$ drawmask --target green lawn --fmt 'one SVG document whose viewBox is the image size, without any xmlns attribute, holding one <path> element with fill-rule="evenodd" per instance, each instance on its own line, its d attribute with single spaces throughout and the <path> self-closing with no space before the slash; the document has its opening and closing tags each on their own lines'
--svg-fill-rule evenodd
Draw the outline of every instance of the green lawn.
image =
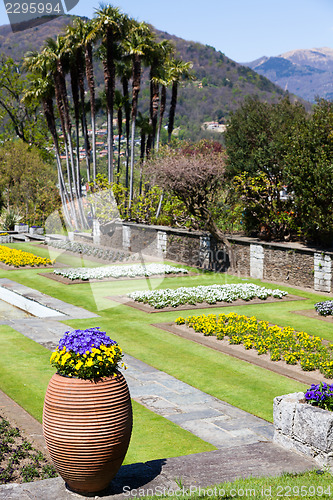
<svg viewBox="0 0 333 500">
<path fill-rule="evenodd" d="M 104 297 L 117 295 L 153 287 L 166 288 L 176 288 L 180 286 L 195 286 L 201 284 L 247 282 L 245 280 L 225 274 L 201 273 L 195 276 L 158 279 L 131 280 L 90 284 L 64 285 L 39 275 L 40 270 L 36 269 L 30 270 L 0 271 L 0 276 L 8 278 L 75 305 L 84 307 L 100 315 L 96 320 L 73 320 L 65 323 L 77 328 L 99 326 L 120 344 L 125 352 L 197 388 L 267 420 L 272 422 L 272 404 L 274 396 L 306 389 L 304 385 L 264 369 L 236 359 L 151 326 L 151 323 L 175 321 L 180 312 L 174 311 L 166 313 L 148 314 L 124 305 L 120 305 Z M 301 301 L 251 304 L 236 307 L 231 306 L 213 309 L 214 313 L 234 311 L 284 326 L 290 325 L 297 329 L 333 341 L 333 327 L 329 323 L 296 315 L 290 312 L 299 309 L 311 309 L 316 301 L 328 299 L 326 296 L 285 287 L 263 283 L 259 280 L 249 280 L 252 282 L 282 289 L 306 299 Z M 42 255 L 46 251 L 45 247 L 25 243 L 14 246 Z M 58 262 L 68 263 L 70 258 L 72 265 L 81 265 L 81 259 L 59 254 Z M 25 396 L 12 393 L 14 398 L 23 406 L 27 404 Z M 24 379 L 14 377 L 11 390 L 15 392 L 15 387 L 20 385 Z M 0 358 L 0 368 L 1 372 L 8 368 L 4 358 Z M 1 376 L 0 383 L 6 393 L 9 390 Z M 49 367 L 42 370 L 45 380 L 49 375 Z M 195 315 L 208 310 L 196 310 Z M 187 316 L 195 311 L 186 311 Z"/>
</svg>

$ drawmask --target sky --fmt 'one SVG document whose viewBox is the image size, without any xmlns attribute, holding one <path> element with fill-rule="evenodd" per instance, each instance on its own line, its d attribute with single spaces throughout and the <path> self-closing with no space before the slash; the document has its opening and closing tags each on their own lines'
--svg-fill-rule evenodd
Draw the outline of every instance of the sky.
<svg viewBox="0 0 333 500">
<path fill-rule="evenodd" d="M 158 29 L 183 38 L 212 46 L 237 62 L 249 62 L 263 56 L 277 56 L 291 50 L 327 47 L 333 48 L 333 0 L 166 0 L 120 0 L 109 2 L 133 18 L 150 23 Z M 100 4 L 100 0 L 80 0 L 70 13 L 91 18 Z M 4 5 L 7 0 L 0 1 L 0 24 L 8 24 L 8 19 Z"/>
</svg>

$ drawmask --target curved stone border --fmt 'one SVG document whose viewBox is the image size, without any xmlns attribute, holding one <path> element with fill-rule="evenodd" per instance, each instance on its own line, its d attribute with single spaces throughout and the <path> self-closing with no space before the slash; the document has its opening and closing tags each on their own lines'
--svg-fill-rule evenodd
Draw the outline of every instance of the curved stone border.
<svg viewBox="0 0 333 500">
<path fill-rule="evenodd" d="M 105 298 L 134 308 L 147 313 L 156 313 L 173 312 L 189 310 L 205 309 L 229 307 L 235 307 L 243 305 L 255 305 L 266 303 L 271 303 L 291 301 L 306 300 L 305 298 L 293 295 L 288 295 L 278 299 L 269 296 L 266 300 L 258 299 L 254 299 L 247 301 L 241 299 L 231 302 L 220 302 L 215 304 L 201 303 L 195 304 L 197 305 L 186 304 L 175 307 L 166 307 L 162 309 L 156 309 L 149 305 L 144 303 L 135 301 L 127 296 L 122 295 L 120 296 L 107 296 Z"/>
<path fill-rule="evenodd" d="M 159 323 L 151 325 L 155 327 L 213 349 L 225 354 L 250 363 L 297 381 L 309 385 L 322 381 L 324 377 L 318 370 L 310 372 L 303 371 L 299 365 L 289 365 L 283 361 L 271 361 L 268 354 L 259 355 L 254 349 L 247 350 L 241 345 L 232 345 L 226 340 L 219 340 L 214 336 L 204 336 L 201 332 L 196 332 L 192 329 L 186 326 L 179 326 L 173 323 Z"/>
</svg>

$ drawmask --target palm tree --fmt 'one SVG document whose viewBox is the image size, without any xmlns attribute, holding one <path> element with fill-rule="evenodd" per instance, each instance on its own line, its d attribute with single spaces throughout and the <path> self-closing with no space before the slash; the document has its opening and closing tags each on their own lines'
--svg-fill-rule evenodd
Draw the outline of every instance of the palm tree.
<svg viewBox="0 0 333 500">
<path fill-rule="evenodd" d="M 139 23 L 133 20 L 126 38 L 123 43 L 126 52 L 132 59 L 132 103 L 131 118 L 132 122 L 131 131 L 131 145 L 130 168 L 130 182 L 129 205 L 130 209 L 133 197 L 134 177 L 134 158 L 135 136 L 135 124 L 137 115 L 138 101 L 141 83 L 141 71 L 142 61 L 148 49 L 150 44 L 154 37 L 148 25 L 145 22 Z"/>
<path fill-rule="evenodd" d="M 123 46 L 119 45 L 120 52 L 119 57 L 116 61 L 116 75 L 120 78 L 122 87 L 123 99 L 123 105 L 125 113 L 125 125 L 126 147 L 125 156 L 126 162 L 125 183 L 126 191 L 129 186 L 129 170 L 130 148 L 130 129 L 131 109 L 129 91 L 129 81 L 131 77 L 132 71 L 131 62 L 130 58 L 126 58 L 123 50 Z"/>
<path fill-rule="evenodd" d="M 77 158 L 79 158 L 79 120 L 81 123 L 82 135 L 84 139 L 87 174 L 87 181 L 90 182 L 90 145 L 87 127 L 87 123 L 85 103 L 85 92 L 84 83 L 85 63 L 83 49 L 83 42 L 85 35 L 86 29 L 84 21 L 80 17 L 74 19 L 73 26 L 68 25 L 66 29 L 65 40 L 66 49 L 70 57 L 70 67 L 72 91 L 76 126 L 77 150 Z M 77 168 L 79 168 L 79 164 L 77 159 Z M 79 178 L 79 171 L 77 174 L 77 178 Z"/>
<path fill-rule="evenodd" d="M 166 40 L 164 40 L 158 43 L 153 42 L 149 48 L 148 53 L 148 63 L 150 66 L 150 122 L 152 129 L 149 139 L 150 148 L 155 148 L 155 144 L 157 129 L 158 114 L 160 94 L 160 84 L 164 82 L 164 78 L 165 68 L 167 61 L 174 49 L 170 42 Z"/>
<path fill-rule="evenodd" d="M 97 34 L 94 28 L 94 20 L 84 22 L 77 18 L 74 25 L 77 31 L 78 37 L 78 42 L 84 52 L 84 57 L 86 77 L 89 91 L 92 135 L 92 161 L 93 165 L 92 174 L 93 180 L 95 183 L 97 172 L 96 147 L 96 107 L 95 86 L 95 82 L 93 60 L 93 43 L 96 39 Z M 85 144 L 86 154 L 90 155 L 90 147 L 88 137 L 88 131 L 86 127 Z M 84 104 L 84 89 L 82 94 L 82 87 L 80 87 L 82 111 L 83 115 L 85 115 Z"/>
<path fill-rule="evenodd" d="M 172 82 L 172 92 L 170 108 L 169 114 L 168 133 L 168 142 L 170 143 L 172 134 L 174 127 L 174 120 L 176 107 L 177 103 L 178 85 L 181 79 L 188 78 L 192 78 L 190 72 L 191 68 L 193 66 L 191 62 L 185 62 L 180 59 L 174 59 L 170 61 L 169 72 L 169 81 Z"/>
<path fill-rule="evenodd" d="M 72 136 L 72 124 L 70 114 L 68 98 L 66 85 L 64 65 L 68 62 L 67 55 L 65 51 L 65 38 L 58 36 L 56 40 L 49 38 L 46 41 L 43 51 L 46 57 L 48 57 L 52 75 L 54 81 L 56 98 L 60 117 L 63 123 L 64 133 L 64 139 L 66 151 L 67 165 L 69 164 L 70 168 L 68 166 L 68 180 L 71 192 L 72 190 L 72 184 L 75 197 L 79 199 L 78 188 L 75 173 L 74 158 Z"/>
<path fill-rule="evenodd" d="M 59 191 L 63 206 L 67 208 L 67 204 L 69 201 L 68 192 L 67 192 L 61 165 L 59 143 L 57 131 L 53 104 L 54 88 L 53 83 L 49 77 L 36 76 L 31 80 L 29 88 L 24 93 L 22 100 L 26 102 L 30 102 L 34 100 L 41 101 L 46 121 L 54 143 L 58 175 Z"/>
<path fill-rule="evenodd" d="M 126 23 L 126 16 L 120 13 L 120 9 L 109 5 L 102 7 L 95 12 L 97 16 L 94 25 L 94 30 L 97 36 L 102 37 L 102 43 L 105 48 L 105 57 L 103 57 L 104 76 L 106 97 L 107 113 L 107 123 L 108 137 L 107 141 L 108 147 L 108 178 L 109 182 L 113 182 L 113 113 L 115 86 L 115 43 L 121 39 L 123 28 Z"/>
</svg>

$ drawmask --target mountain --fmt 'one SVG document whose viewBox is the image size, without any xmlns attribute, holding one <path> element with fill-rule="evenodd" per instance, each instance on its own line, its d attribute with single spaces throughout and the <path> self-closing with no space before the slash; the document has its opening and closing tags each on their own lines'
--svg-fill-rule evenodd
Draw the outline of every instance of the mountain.
<svg viewBox="0 0 333 500">
<path fill-rule="evenodd" d="M 321 97 L 329 100 L 333 99 L 333 49 L 325 47 L 304 50 L 300 49 L 287 52 L 276 57 L 263 57 L 249 63 L 243 63 L 247 66 L 286 90 L 299 96 L 306 100 L 313 102 L 316 97 Z"/>
<path fill-rule="evenodd" d="M 178 129 L 179 138 L 197 139 L 213 132 L 204 131 L 205 123 L 216 122 L 224 123 L 232 110 L 237 109 L 247 95 L 257 95 L 260 99 L 270 102 L 275 102 L 285 94 L 283 90 L 268 79 L 250 68 L 235 62 L 213 47 L 196 42 L 186 40 L 155 29 L 158 39 L 168 39 L 174 44 L 177 56 L 186 61 L 192 61 L 193 67 L 194 80 L 181 83 L 179 90 L 175 125 Z M 9 25 L 0 26 L 0 52 L 19 62 L 27 51 L 41 48 L 45 40 L 49 37 L 55 37 L 63 31 L 66 25 L 72 22 L 73 16 L 67 16 L 59 17 L 42 25 L 13 34 Z M 142 79 L 142 87 L 140 104 L 142 112 L 148 110 L 149 99 L 148 70 L 144 71 Z M 102 64 L 97 60 L 95 64 L 96 86 L 98 92 L 103 90 L 104 85 Z M 207 127 L 217 131 L 221 129 L 220 127 Z M 169 90 L 167 99 L 171 99 Z M 215 137 L 219 136 L 216 131 Z"/>
</svg>

